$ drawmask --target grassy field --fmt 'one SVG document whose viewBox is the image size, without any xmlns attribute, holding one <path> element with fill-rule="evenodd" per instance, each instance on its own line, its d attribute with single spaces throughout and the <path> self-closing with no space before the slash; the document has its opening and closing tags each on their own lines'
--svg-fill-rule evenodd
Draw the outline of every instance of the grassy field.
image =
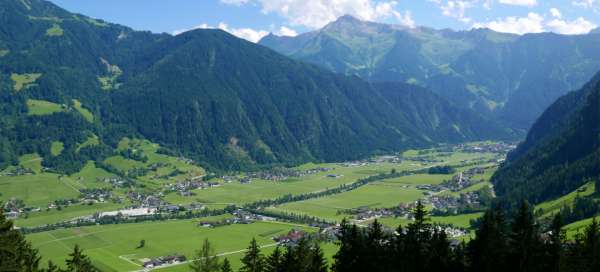
<svg viewBox="0 0 600 272">
<path fill-rule="evenodd" d="M 446 164 L 455 164 L 467 160 L 472 160 L 482 157 L 491 158 L 491 154 L 480 154 L 459 153 L 443 157 L 444 162 L 436 163 L 418 163 L 411 161 L 405 161 L 401 163 L 381 163 L 347 167 L 336 164 L 306 164 L 296 168 L 302 170 L 323 167 L 332 168 L 332 170 L 298 178 L 291 178 L 281 182 L 254 180 L 249 184 L 241 184 L 236 182 L 222 185 L 221 187 L 194 191 L 195 196 L 187 197 L 181 197 L 174 194 L 168 195 L 165 199 L 178 203 L 200 202 L 205 203 L 220 203 L 243 204 L 263 199 L 271 199 L 288 194 L 299 194 L 313 192 L 335 187 L 342 184 L 351 183 L 360 178 L 387 172 L 396 169 L 397 171 L 421 169 L 435 165 Z M 452 177 L 452 175 L 428 175 L 424 174 L 390 180 L 389 184 L 437 184 Z M 338 178 L 328 178 L 328 174 L 342 175 Z M 410 191 L 405 194 L 410 195 L 415 193 Z"/>
<path fill-rule="evenodd" d="M 55 23 L 53 26 L 46 31 L 46 35 L 49 36 L 62 36 L 64 33 L 63 29 L 59 26 L 61 25 Z"/>
<path fill-rule="evenodd" d="M 81 102 L 79 100 L 75 100 L 74 98 L 73 102 L 75 110 L 77 110 L 87 121 L 91 123 L 94 121 L 94 117 L 92 113 L 87 109 L 83 107 Z"/>
<path fill-rule="evenodd" d="M 376 182 L 345 193 L 330 196 L 326 197 L 297 202 L 290 203 L 278 206 L 274 208 L 270 208 L 271 211 L 292 213 L 309 215 L 334 221 L 339 221 L 349 215 L 339 214 L 338 212 L 343 210 L 361 207 L 378 208 L 395 206 L 401 203 L 406 203 L 415 201 L 423 197 L 423 192 L 417 189 L 413 186 L 405 187 L 407 185 L 393 184 L 382 182 Z"/>
<path fill-rule="evenodd" d="M 62 152 L 64 149 L 64 143 L 63 143 L 59 141 L 55 141 L 51 143 L 51 154 L 54 156 L 59 156 Z"/>
<path fill-rule="evenodd" d="M 18 176 L 14 177 L 0 177 L 0 190 L 2 193 L 0 200 L 6 200 L 15 197 L 24 201 L 28 206 L 39 207 L 46 207 L 50 201 L 61 199 L 67 199 L 76 198 L 80 195 L 77 189 L 73 188 L 66 182 L 59 180 L 59 176 L 55 174 L 43 173 L 44 174 Z"/>
<path fill-rule="evenodd" d="M 65 111 L 65 107 L 59 104 L 54 103 L 52 102 L 41 100 L 28 99 L 27 101 L 28 113 L 30 115 L 48 115 L 59 112 Z"/>
<path fill-rule="evenodd" d="M 20 91 L 33 85 L 38 78 L 42 75 L 41 73 L 37 73 L 19 74 L 14 73 L 10 75 L 12 80 L 13 80 L 14 84 L 14 90 L 16 91 Z"/>
<path fill-rule="evenodd" d="M 99 144 L 99 139 L 97 135 L 92 134 L 88 136 L 88 138 L 82 143 L 78 144 L 76 151 L 79 152 L 80 149 L 90 146 L 94 146 Z"/>
<path fill-rule="evenodd" d="M 566 205 L 572 206 L 574 199 L 578 196 L 582 196 L 580 197 L 592 195 L 595 191 L 595 183 L 591 182 L 586 184 L 574 191 L 566 195 L 559 198 L 536 205 L 535 209 L 544 211 L 542 217 L 549 217 L 553 215 Z"/>
<path fill-rule="evenodd" d="M 80 245 L 94 261 L 96 265 L 104 271 L 126 271 L 140 269 L 139 262 L 141 258 L 155 257 L 177 253 L 192 257 L 193 253 L 201 246 L 201 242 L 206 238 L 213 242 L 219 254 L 237 251 L 245 249 L 252 238 L 256 238 L 260 245 L 274 244 L 272 237 L 286 233 L 293 228 L 311 230 L 310 228 L 301 226 L 274 222 L 258 222 L 246 225 L 232 225 L 214 228 L 204 228 L 196 225 L 197 220 L 178 220 L 148 223 L 108 225 L 58 230 L 28 235 L 27 237 L 46 259 L 62 264 L 64 259 L 76 244 Z M 140 249 L 136 248 L 142 239 L 146 241 L 146 246 Z M 232 261 L 239 258 L 241 254 L 231 254 Z M 178 268 L 173 268 L 176 272 Z"/>
</svg>

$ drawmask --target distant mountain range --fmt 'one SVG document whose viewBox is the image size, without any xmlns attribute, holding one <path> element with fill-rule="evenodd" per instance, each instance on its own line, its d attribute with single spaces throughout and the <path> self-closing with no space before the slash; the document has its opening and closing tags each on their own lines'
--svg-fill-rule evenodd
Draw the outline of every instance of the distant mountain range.
<svg viewBox="0 0 600 272">
<path fill-rule="evenodd" d="M 580 90 L 572 92 L 560 98 L 545 111 L 533 126 L 524 142 L 520 144 L 516 150 L 509 154 L 508 161 L 495 174 L 492 178 L 497 194 L 513 201 L 524 199 L 536 203 L 564 195 L 575 190 L 587 182 L 596 181 L 600 176 L 600 73 Z"/>
<path fill-rule="evenodd" d="M 498 123 L 470 109 L 459 107 L 439 95 L 417 86 L 403 83 L 370 83 L 359 78 L 340 75 L 315 66 L 290 59 L 262 46 L 244 41 L 219 30 L 196 30 L 175 36 L 134 31 L 126 27 L 68 12 L 46 1 L 38 0 L 7 0 L 0 2 L 0 109 L 3 113 L 0 119 L 0 167 L 15 163 L 19 155 L 36 152 L 44 158 L 43 164 L 60 172 L 74 172 L 88 160 L 100 161 L 112 152 L 121 137 L 147 138 L 166 147 L 172 152 L 194 158 L 205 166 L 223 170 L 243 169 L 272 164 L 291 164 L 309 161 L 335 161 L 359 158 L 379 152 L 388 152 L 431 145 L 435 143 L 507 138 L 515 135 Z M 51 144 L 57 140 L 64 144 L 64 150 L 58 155 L 51 153 Z M 97 136 L 99 144 L 81 148 L 81 144 L 92 136 Z"/>
<path fill-rule="evenodd" d="M 421 86 L 431 90 L 457 104 L 477 111 L 504 124 L 508 128 L 526 131 L 541 113 L 559 97 L 571 90 L 578 89 L 600 69 L 600 36 L 597 29 L 588 35 L 561 35 L 550 33 L 519 35 L 500 33 L 487 29 L 475 29 L 467 31 L 438 30 L 422 27 L 412 28 L 361 21 L 350 16 L 343 16 L 319 30 L 292 37 L 265 36 L 259 43 L 288 56 L 321 66 L 335 72 L 358 76 L 372 82 L 403 82 Z"/>
</svg>

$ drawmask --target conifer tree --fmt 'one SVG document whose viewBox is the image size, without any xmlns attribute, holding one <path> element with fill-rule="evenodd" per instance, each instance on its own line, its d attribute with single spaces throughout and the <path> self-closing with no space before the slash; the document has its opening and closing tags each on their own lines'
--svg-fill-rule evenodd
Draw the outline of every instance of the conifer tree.
<svg viewBox="0 0 600 272">
<path fill-rule="evenodd" d="M 270 254 L 266 260 L 266 265 L 265 263 L 266 271 L 267 272 L 284 272 L 283 260 L 283 256 L 281 250 L 279 246 L 277 246 L 274 251 Z"/>
<path fill-rule="evenodd" d="M 220 271 L 223 272 L 233 272 L 233 270 L 229 261 L 226 257 L 223 261 L 222 265 L 221 263 L 221 267 Z"/>
<path fill-rule="evenodd" d="M 253 238 L 247 250 L 245 255 L 242 259 L 242 267 L 240 268 L 240 272 L 263 272 L 265 269 L 264 258 L 260 251 L 260 249 L 257 244 L 256 239 Z"/>
<path fill-rule="evenodd" d="M 0 210 L 0 268 L 7 271 L 37 271 L 39 268 L 39 264 L 40 258 L 37 250 L 33 249 L 30 244 L 19 231 L 14 229 L 12 221 L 6 219 L 3 213 Z M 4 207 L 1 202 L 0 207 Z"/>
<path fill-rule="evenodd" d="M 541 250 L 541 243 L 538 230 L 531 207 L 527 201 L 523 201 L 520 206 L 514 219 L 511 225 L 511 232 L 509 242 L 510 252 L 508 265 L 512 267 L 512 271 L 535 271 L 542 267 L 540 264 L 541 259 L 539 254 Z"/>
<path fill-rule="evenodd" d="M 309 266 L 309 268 L 305 271 L 308 272 L 327 272 L 328 270 L 328 266 L 327 261 L 324 256 L 324 251 L 323 253 L 322 249 L 318 243 L 313 246 L 311 254 L 311 260 Z"/>
<path fill-rule="evenodd" d="M 73 252 L 69 256 L 70 258 L 66 260 L 67 268 L 67 272 L 95 272 L 99 270 L 93 266 L 91 261 L 88 256 L 84 255 L 82 250 L 80 249 L 78 245 L 75 245 Z"/>
<path fill-rule="evenodd" d="M 190 265 L 191 271 L 200 272 L 216 272 L 220 270 L 219 260 L 215 253 L 215 250 L 209 240 L 205 239 L 200 250 L 198 250 L 196 254 L 194 259 Z"/>
<path fill-rule="evenodd" d="M 550 229 L 549 238 L 546 244 L 547 255 L 548 257 L 546 263 L 550 272 L 557 272 L 561 270 L 561 265 L 564 258 L 564 252 L 563 247 L 566 240 L 566 235 L 564 229 L 563 231 L 562 215 L 559 213 L 554 216 Z"/>
</svg>

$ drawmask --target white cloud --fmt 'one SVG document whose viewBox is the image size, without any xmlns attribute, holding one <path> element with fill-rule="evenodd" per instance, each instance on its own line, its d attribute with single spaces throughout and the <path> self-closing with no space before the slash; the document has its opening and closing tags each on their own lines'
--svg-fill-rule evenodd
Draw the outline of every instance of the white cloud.
<svg viewBox="0 0 600 272">
<path fill-rule="evenodd" d="M 558 9 L 552 8 L 550 12 L 552 19 L 547 19 L 536 13 L 530 12 L 527 17 L 509 17 L 501 18 L 497 20 L 484 23 L 477 23 L 473 25 L 473 28 L 489 28 L 495 31 L 522 35 L 528 33 L 537 33 L 550 31 L 560 34 L 568 35 L 587 34 L 598 26 L 594 23 L 589 21 L 582 17 L 576 19 L 571 21 L 563 20 L 562 15 Z"/>
<path fill-rule="evenodd" d="M 556 8 L 551 8 L 550 11 L 551 15 L 554 17 L 559 19 L 562 18 L 562 15 L 560 11 Z"/>
<path fill-rule="evenodd" d="M 444 5 L 439 6 L 442 10 L 443 15 L 456 18 L 463 22 L 469 22 L 472 20 L 471 19 L 465 16 L 465 11 L 469 8 L 473 7 L 474 3 L 474 1 L 446 1 L 448 2 Z"/>
<path fill-rule="evenodd" d="M 580 34 L 586 34 L 597 27 L 597 25 L 589 21 L 588 21 L 581 17 L 580 17 L 575 20 L 571 21 L 567 21 L 559 19 L 555 19 L 548 22 L 547 25 L 551 31 L 561 34 L 573 35 Z"/>
<path fill-rule="evenodd" d="M 294 30 L 290 28 L 283 26 L 281 27 L 280 27 L 279 31 L 276 32 L 276 35 L 281 36 L 287 36 L 294 37 L 298 35 L 298 33 Z"/>
<path fill-rule="evenodd" d="M 404 26 L 411 28 L 415 28 L 416 27 L 416 23 L 412 18 L 412 13 L 409 11 L 405 11 L 404 15 L 400 12 L 395 11 L 394 14 L 394 15 L 399 23 Z"/>
<path fill-rule="evenodd" d="M 341 16 L 348 14 L 363 20 L 374 21 L 386 18 L 393 17 L 398 18 L 399 13 L 396 9 L 397 1 L 353 0 L 257 0 L 253 0 L 261 4 L 262 12 L 266 14 L 275 13 L 287 20 L 291 25 L 300 26 L 304 26 L 310 28 L 320 28 Z M 406 14 L 400 17 L 406 22 Z"/>
<path fill-rule="evenodd" d="M 589 8 L 593 7 L 596 2 L 597 4 L 597 1 L 595 0 L 575 0 L 571 3 L 575 6 L 577 6 L 585 8 Z"/>
<path fill-rule="evenodd" d="M 485 23 L 477 23 L 473 25 L 473 28 L 489 28 L 495 31 L 500 32 L 518 34 L 520 35 L 528 33 L 539 33 L 545 31 L 543 23 L 545 19 L 540 15 L 536 13 L 530 12 L 527 17 L 508 17 Z"/>
<path fill-rule="evenodd" d="M 536 6 L 537 4 L 537 0 L 499 0 L 500 3 L 508 5 L 527 6 L 531 7 L 532 6 Z"/>
<path fill-rule="evenodd" d="M 229 5 L 233 5 L 240 6 L 245 4 L 249 2 L 249 0 L 220 0 L 220 2 Z"/>
<path fill-rule="evenodd" d="M 178 35 L 185 32 L 196 29 L 220 29 L 240 38 L 248 40 L 248 41 L 256 43 L 270 32 L 263 30 L 256 30 L 249 28 L 230 28 L 226 23 L 222 22 L 215 27 L 205 24 L 201 24 L 197 26 L 187 29 L 183 29 L 174 31 L 172 35 Z"/>
</svg>

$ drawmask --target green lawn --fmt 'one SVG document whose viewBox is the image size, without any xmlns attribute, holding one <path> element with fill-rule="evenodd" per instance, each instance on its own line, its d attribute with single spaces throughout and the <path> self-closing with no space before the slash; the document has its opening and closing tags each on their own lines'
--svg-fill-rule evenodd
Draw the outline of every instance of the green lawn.
<svg viewBox="0 0 600 272">
<path fill-rule="evenodd" d="M 574 191 L 566 195 L 556 199 L 549 201 L 544 202 L 535 206 L 536 210 L 543 210 L 543 214 L 542 217 L 547 217 L 551 216 L 557 212 L 565 205 L 572 206 L 574 200 L 577 195 L 582 196 L 580 197 L 592 195 L 595 191 L 595 183 L 591 182 L 586 184 Z"/>
<path fill-rule="evenodd" d="M 27 239 L 31 241 L 34 247 L 39 249 L 41 255 L 45 258 L 43 262 L 49 259 L 60 264 L 64 264 L 63 260 L 69 253 L 75 244 L 81 246 L 92 259 L 97 266 L 105 271 L 128 271 L 142 268 L 137 264 L 141 258 L 154 257 L 177 253 L 184 254 L 189 257 L 200 247 L 203 240 L 207 237 L 215 245 L 217 253 L 226 253 L 245 249 L 252 238 L 256 238 L 260 245 L 274 244 L 272 237 L 287 233 L 291 228 L 298 228 L 310 230 L 310 228 L 301 226 L 275 222 L 261 222 L 245 225 L 231 225 L 212 229 L 208 228 L 198 227 L 195 222 L 199 220 L 182 220 L 132 224 L 107 225 L 68 229 L 64 229 L 28 235 Z M 143 238 L 146 242 L 146 247 L 139 249 L 135 249 Z M 242 254 L 235 254 L 230 256 L 233 260 L 239 258 Z M 177 270 L 182 268 L 172 268 Z"/>
<path fill-rule="evenodd" d="M 326 197 L 297 202 L 289 203 L 269 209 L 275 211 L 300 214 L 305 214 L 322 218 L 338 221 L 349 215 L 338 214 L 338 211 L 366 206 L 373 208 L 392 207 L 402 203 L 406 203 L 413 202 L 423 197 L 423 191 L 417 189 L 413 186 L 383 182 L 372 183 L 351 191 Z"/>
<path fill-rule="evenodd" d="M 97 135 L 91 134 L 86 140 L 85 142 L 78 144 L 76 151 L 79 152 L 80 149 L 90 146 L 94 146 L 99 145 L 99 139 Z"/>
<path fill-rule="evenodd" d="M 96 203 L 92 205 L 83 204 L 79 204 L 62 208 L 60 211 L 55 209 L 47 211 L 43 209 L 39 212 L 31 212 L 26 219 L 22 217 L 15 221 L 15 225 L 19 227 L 31 227 L 56 223 L 82 216 L 92 215 L 97 212 L 117 210 L 124 207 L 129 204 L 120 204 L 110 203 Z"/>
<path fill-rule="evenodd" d="M 55 141 L 51 143 L 51 154 L 54 156 L 59 156 L 62 152 L 64 149 L 64 143 L 63 143 L 59 141 Z"/>
<path fill-rule="evenodd" d="M 28 113 L 30 115 L 48 115 L 59 112 L 65 111 L 65 107 L 59 104 L 54 103 L 52 102 L 41 100 L 28 99 L 27 101 Z"/>
<path fill-rule="evenodd" d="M 91 123 L 94 121 L 94 117 L 92 113 L 87 109 L 83 107 L 81 102 L 78 100 L 74 100 L 73 99 L 74 107 L 87 121 Z"/>
<path fill-rule="evenodd" d="M 10 75 L 12 80 L 13 80 L 14 84 L 14 90 L 16 91 L 20 91 L 33 85 L 35 82 L 42 74 L 40 73 L 36 73 L 18 74 L 14 73 Z"/>
<path fill-rule="evenodd" d="M 41 207 L 46 207 L 49 202 L 58 199 L 65 199 L 76 198 L 80 195 L 76 188 L 72 188 L 71 185 L 64 181 L 59 180 L 59 176 L 55 174 L 43 173 L 44 174 L 29 175 L 10 177 L 0 177 L 0 190 L 2 193 L 0 200 L 6 200 L 15 197 L 24 201 L 28 206 Z"/>
<path fill-rule="evenodd" d="M 61 36 L 65 33 L 64 32 L 60 25 L 55 23 L 53 26 L 46 31 L 46 35 L 49 36 Z"/>
</svg>

